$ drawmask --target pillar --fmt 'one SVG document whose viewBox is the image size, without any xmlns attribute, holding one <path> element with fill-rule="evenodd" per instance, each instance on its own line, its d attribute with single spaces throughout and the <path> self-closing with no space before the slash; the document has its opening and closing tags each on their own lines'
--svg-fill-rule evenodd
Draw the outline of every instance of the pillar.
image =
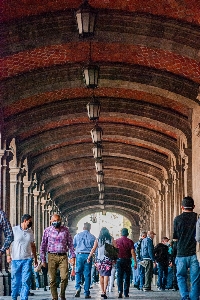
<svg viewBox="0 0 200 300">
<path fill-rule="evenodd" d="M 195 211 L 199 213 L 200 213 L 200 196 L 199 198 L 200 192 L 200 171 L 199 173 L 200 167 L 200 118 L 200 107 L 198 106 L 193 110 L 192 119 L 192 178 L 193 196 L 195 204 Z M 200 100 L 200 93 L 199 91 L 198 100 Z"/>
</svg>

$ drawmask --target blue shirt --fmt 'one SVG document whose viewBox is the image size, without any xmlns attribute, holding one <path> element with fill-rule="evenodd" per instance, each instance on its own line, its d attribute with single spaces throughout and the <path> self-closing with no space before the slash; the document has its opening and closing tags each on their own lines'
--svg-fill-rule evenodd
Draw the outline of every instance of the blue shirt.
<svg viewBox="0 0 200 300">
<path fill-rule="evenodd" d="M 93 235 L 87 230 L 82 231 L 84 232 L 79 233 L 74 236 L 73 243 L 75 250 L 76 254 L 79 253 L 87 253 L 89 254 L 93 246 L 96 239 L 94 235 Z"/>
<path fill-rule="evenodd" d="M 155 260 L 154 253 L 154 249 L 153 242 L 151 238 L 147 236 L 147 237 L 142 240 L 141 249 L 141 251 L 142 259 L 146 259 L 151 260 L 154 262 Z"/>
</svg>

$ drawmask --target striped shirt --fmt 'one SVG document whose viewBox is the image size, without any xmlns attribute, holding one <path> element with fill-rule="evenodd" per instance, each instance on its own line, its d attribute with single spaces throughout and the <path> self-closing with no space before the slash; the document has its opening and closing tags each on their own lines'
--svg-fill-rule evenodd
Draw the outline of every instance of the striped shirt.
<svg viewBox="0 0 200 300">
<path fill-rule="evenodd" d="M 46 262 L 46 254 L 47 252 L 54 253 L 67 253 L 69 249 L 70 251 L 71 257 L 75 257 L 73 242 L 71 235 L 68 228 L 64 226 L 60 226 L 59 230 L 56 229 L 52 226 L 48 227 L 44 230 L 44 231 L 40 248 L 40 257 L 42 262 Z"/>
<path fill-rule="evenodd" d="M 3 254 L 9 248 L 11 244 L 14 239 L 14 237 L 11 225 L 7 218 L 7 217 L 4 211 L 0 210 L 0 239 L 2 236 L 2 230 L 3 232 L 5 237 L 3 245 L 0 249 L 0 250 Z M 0 241 L 0 246 L 2 243 L 2 241 Z"/>
</svg>

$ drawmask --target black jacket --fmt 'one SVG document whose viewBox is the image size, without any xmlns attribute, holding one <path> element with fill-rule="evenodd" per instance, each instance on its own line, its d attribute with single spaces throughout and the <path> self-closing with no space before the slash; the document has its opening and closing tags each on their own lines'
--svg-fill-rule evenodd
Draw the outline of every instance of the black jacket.
<svg viewBox="0 0 200 300">
<path fill-rule="evenodd" d="M 156 262 L 160 263 L 164 265 L 168 265 L 169 263 L 169 257 L 168 250 L 168 246 L 163 244 L 164 243 L 160 243 L 156 245 L 154 249 L 154 253 Z"/>
</svg>

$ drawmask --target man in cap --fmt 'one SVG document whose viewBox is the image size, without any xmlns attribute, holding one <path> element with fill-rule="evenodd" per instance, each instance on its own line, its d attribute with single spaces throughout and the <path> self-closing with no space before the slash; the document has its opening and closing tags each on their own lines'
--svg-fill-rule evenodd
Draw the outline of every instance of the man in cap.
<svg viewBox="0 0 200 300">
<path fill-rule="evenodd" d="M 136 256 L 134 248 L 134 243 L 131 239 L 127 238 L 128 234 L 128 229 L 124 227 L 121 231 L 121 238 L 120 238 L 115 241 L 115 245 L 119 250 L 119 252 L 117 262 L 117 281 L 119 294 L 118 298 L 122 298 L 123 290 L 123 280 L 124 282 L 124 298 L 129 297 L 130 278 L 131 274 L 131 257 L 133 258 L 135 263 L 134 267 L 136 270 L 137 266 Z"/>
<path fill-rule="evenodd" d="M 153 239 L 156 234 L 155 235 L 154 231 L 150 230 L 147 234 L 147 237 L 142 240 L 141 249 L 141 254 L 143 261 L 140 262 L 140 264 L 144 266 L 145 270 L 145 283 L 143 287 L 143 291 L 151 291 L 151 284 L 153 272 L 153 262 L 155 267 L 154 247 L 153 243 Z"/>
<path fill-rule="evenodd" d="M 196 230 L 197 214 L 193 212 L 194 206 L 194 200 L 188 196 L 183 198 L 182 205 L 182 214 L 174 218 L 174 228 L 173 239 L 177 241 L 177 254 L 176 259 L 177 275 L 177 279 L 180 293 L 183 300 L 199 300 L 200 292 L 200 269 L 196 254 L 196 239 L 195 241 Z M 187 280 L 188 268 L 190 271 L 190 278 L 191 288 L 189 293 L 187 284 Z"/>
</svg>

